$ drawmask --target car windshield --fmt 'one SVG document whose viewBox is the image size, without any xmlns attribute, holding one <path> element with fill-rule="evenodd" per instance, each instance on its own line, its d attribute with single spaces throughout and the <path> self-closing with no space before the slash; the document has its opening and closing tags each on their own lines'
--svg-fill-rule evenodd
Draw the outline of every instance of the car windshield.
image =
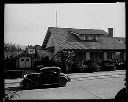
<svg viewBox="0 0 128 102">
<path fill-rule="evenodd" d="M 61 72 L 60 68 L 51 67 L 49 68 L 43 68 L 42 67 L 41 72 L 46 73 L 54 73 L 55 72 L 60 73 Z"/>
<path fill-rule="evenodd" d="M 50 71 L 52 73 L 56 72 L 59 73 L 60 73 L 60 69 L 56 68 L 51 68 Z"/>
</svg>

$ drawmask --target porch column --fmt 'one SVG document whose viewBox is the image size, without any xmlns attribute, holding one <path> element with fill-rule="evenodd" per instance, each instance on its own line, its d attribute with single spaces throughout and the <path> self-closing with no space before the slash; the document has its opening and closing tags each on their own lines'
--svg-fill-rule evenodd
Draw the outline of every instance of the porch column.
<svg viewBox="0 0 128 102">
<path fill-rule="evenodd" d="M 116 52 L 113 52 L 113 54 L 112 58 L 115 59 L 116 57 Z"/>
<path fill-rule="evenodd" d="M 126 61 L 126 53 L 124 51 L 124 61 Z"/>
<path fill-rule="evenodd" d="M 86 52 L 86 61 L 90 60 L 90 52 Z"/>
<path fill-rule="evenodd" d="M 104 52 L 104 60 L 107 60 L 107 52 Z"/>
<path fill-rule="evenodd" d="M 85 53 L 85 51 L 83 49 L 83 56 L 82 63 L 86 62 L 85 61 L 85 56 L 86 58 Z"/>
</svg>

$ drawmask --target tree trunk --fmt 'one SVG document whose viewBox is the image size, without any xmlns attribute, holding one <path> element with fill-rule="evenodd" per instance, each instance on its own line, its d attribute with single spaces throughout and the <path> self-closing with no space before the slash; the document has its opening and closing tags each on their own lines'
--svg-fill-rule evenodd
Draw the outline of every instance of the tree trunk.
<svg viewBox="0 0 128 102">
<path fill-rule="evenodd" d="M 69 70 L 68 66 L 67 62 L 66 64 L 65 62 L 66 72 L 67 74 L 68 72 L 68 68 Z"/>
</svg>

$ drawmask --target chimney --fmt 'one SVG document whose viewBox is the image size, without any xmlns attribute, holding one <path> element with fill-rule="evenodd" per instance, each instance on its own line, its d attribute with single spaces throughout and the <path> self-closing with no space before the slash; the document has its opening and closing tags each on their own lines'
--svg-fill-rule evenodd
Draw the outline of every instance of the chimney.
<svg viewBox="0 0 128 102">
<path fill-rule="evenodd" d="M 108 28 L 108 35 L 109 37 L 113 37 L 113 28 Z"/>
</svg>

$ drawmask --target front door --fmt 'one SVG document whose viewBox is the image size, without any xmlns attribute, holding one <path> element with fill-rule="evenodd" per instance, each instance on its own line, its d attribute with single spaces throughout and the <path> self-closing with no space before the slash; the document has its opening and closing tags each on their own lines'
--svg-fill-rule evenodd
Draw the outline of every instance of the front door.
<svg viewBox="0 0 128 102">
<path fill-rule="evenodd" d="M 103 52 L 95 52 L 95 63 L 101 63 L 103 59 Z"/>
<path fill-rule="evenodd" d="M 92 52 L 90 53 L 91 59 L 91 61 L 97 63 L 101 63 L 103 59 L 103 52 Z"/>
</svg>

